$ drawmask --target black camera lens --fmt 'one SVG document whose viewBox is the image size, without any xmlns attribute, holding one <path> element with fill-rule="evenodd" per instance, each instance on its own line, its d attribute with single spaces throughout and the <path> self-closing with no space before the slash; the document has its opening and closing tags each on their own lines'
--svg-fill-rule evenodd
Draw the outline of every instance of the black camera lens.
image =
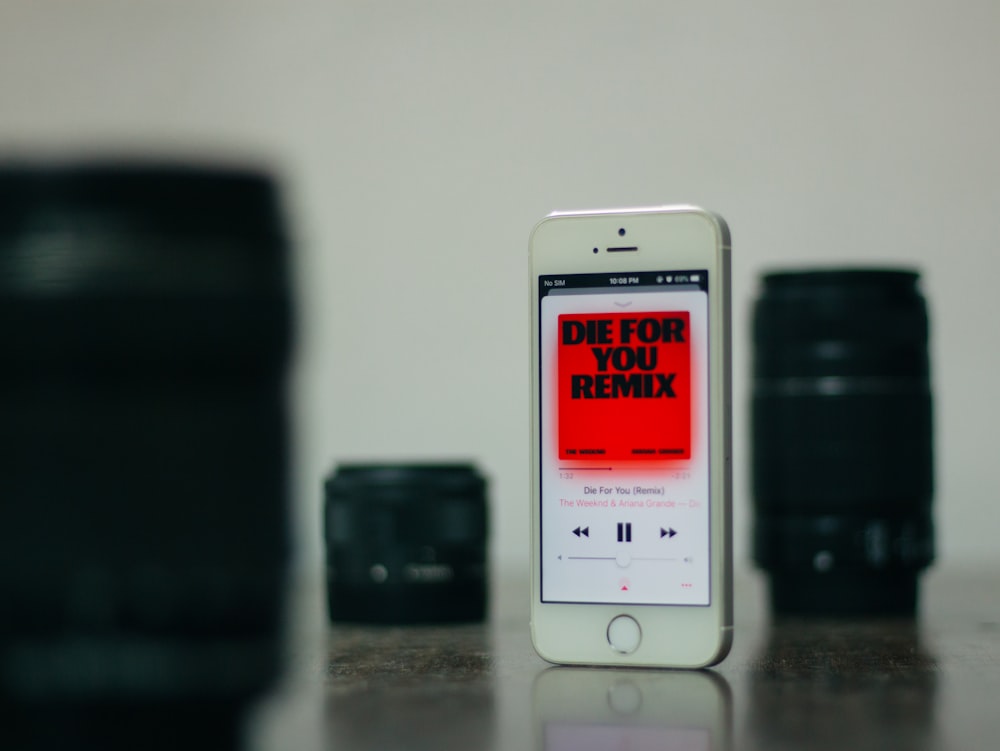
<svg viewBox="0 0 1000 751">
<path fill-rule="evenodd" d="M 428 464 L 382 465 L 353 464 L 340 466 L 325 482 L 325 524 L 329 614 L 332 621 L 384 623 L 470 622 L 485 618 L 487 588 L 486 553 L 488 522 L 485 478 L 470 464 Z"/>
<path fill-rule="evenodd" d="M 157 162 L 89 162 L 0 166 L 0 335 L 4 356 L 0 383 L 0 634 L 0 747 L 109 747 L 136 743 L 134 716 L 148 719 L 159 744 L 190 743 L 192 724 L 210 716 L 229 748 L 243 709 L 278 676 L 284 580 L 289 549 L 286 502 L 288 424 L 283 381 L 291 352 L 292 299 L 287 270 L 289 254 L 276 182 L 257 169 Z"/>
<path fill-rule="evenodd" d="M 777 272 L 764 275 L 753 318 L 752 481 L 754 508 L 753 556 L 758 565 L 769 574 L 772 610 L 777 614 L 832 615 L 912 615 L 917 607 L 917 574 L 934 560 L 932 419 L 927 312 L 916 271 L 889 269 L 845 269 L 839 270 Z"/>
</svg>

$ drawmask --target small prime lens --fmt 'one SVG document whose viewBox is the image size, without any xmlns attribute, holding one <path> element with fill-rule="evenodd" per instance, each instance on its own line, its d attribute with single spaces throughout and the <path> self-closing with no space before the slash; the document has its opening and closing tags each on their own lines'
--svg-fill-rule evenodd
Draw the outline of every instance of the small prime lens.
<svg viewBox="0 0 1000 751">
<path fill-rule="evenodd" d="M 329 614 L 332 621 L 404 624 L 481 621 L 485 616 L 487 597 L 486 555 L 488 524 L 485 478 L 471 464 L 351 464 L 339 466 L 325 481 L 325 525 Z"/>
<path fill-rule="evenodd" d="M 783 271 L 764 275 L 753 319 L 752 478 L 754 509 L 753 555 L 757 564 L 769 574 L 772 610 L 777 615 L 914 615 L 917 603 L 917 577 L 934 558 L 932 420 L 927 311 L 915 271 L 888 269 L 845 269 L 816 271 Z"/>
</svg>

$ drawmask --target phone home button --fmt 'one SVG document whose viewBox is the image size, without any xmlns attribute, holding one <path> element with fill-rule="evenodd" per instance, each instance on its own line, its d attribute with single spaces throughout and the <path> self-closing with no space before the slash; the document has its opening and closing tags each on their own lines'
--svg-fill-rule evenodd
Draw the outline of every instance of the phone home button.
<svg viewBox="0 0 1000 751">
<path fill-rule="evenodd" d="M 623 654 L 630 654 L 637 649 L 641 641 L 641 630 L 637 621 L 632 617 L 625 615 L 619 615 L 610 622 L 607 629 L 607 636 L 608 642 L 614 651 Z"/>
</svg>

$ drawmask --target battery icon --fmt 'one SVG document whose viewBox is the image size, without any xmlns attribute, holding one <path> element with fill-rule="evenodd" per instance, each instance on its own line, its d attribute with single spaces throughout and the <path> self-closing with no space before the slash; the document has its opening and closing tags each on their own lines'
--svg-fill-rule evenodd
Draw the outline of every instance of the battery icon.
<svg viewBox="0 0 1000 751">
<path fill-rule="evenodd" d="M 690 276 L 690 281 L 693 282 L 699 282 L 700 280 L 700 275 L 696 274 Z"/>
</svg>

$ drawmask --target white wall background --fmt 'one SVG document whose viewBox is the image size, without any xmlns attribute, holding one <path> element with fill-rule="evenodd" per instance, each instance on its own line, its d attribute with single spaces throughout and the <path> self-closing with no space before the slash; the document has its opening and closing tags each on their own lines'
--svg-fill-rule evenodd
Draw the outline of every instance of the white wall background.
<svg viewBox="0 0 1000 751">
<path fill-rule="evenodd" d="M 691 201 L 724 214 L 734 237 L 737 560 L 748 566 L 747 418 L 748 314 L 761 269 L 784 264 L 899 263 L 921 268 L 932 313 L 937 436 L 939 559 L 968 564 L 999 563 L 996 503 L 1000 299 L 1000 5 L 994 1 L 943 3 L 908 0 L 709 2 L 472 2 L 265 0 L 43 0 L 0 0 L 0 156 L 129 152 L 262 159 L 283 175 L 299 241 L 298 278 L 303 321 L 294 394 L 297 413 L 297 525 L 303 566 L 320 562 L 320 480 L 337 460 L 473 458 L 491 478 L 494 562 L 510 569 L 527 566 L 527 236 L 533 224 L 551 209 Z"/>
</svg>

